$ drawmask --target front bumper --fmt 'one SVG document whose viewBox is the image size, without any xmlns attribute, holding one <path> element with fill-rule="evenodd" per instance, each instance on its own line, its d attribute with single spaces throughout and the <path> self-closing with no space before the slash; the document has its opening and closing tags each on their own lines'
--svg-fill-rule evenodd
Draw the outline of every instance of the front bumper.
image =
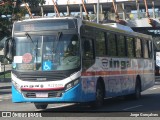
<svg viewBox="0 0 160 120">
<path fill-rule="evenodd" d="M 79 84 L 69 90 L 68 91 L 64 91 L 62 95 L 60 96 L 62 97 L 51 97 L 47 98 L 49 97 L 45 98 L 30 98 L 24 97 L 24 95 L 15 89 L 15 88 L 12 84 L 12 102 L 18 103 L 19 102 L 43 102 L 54 103 L 69 102 L 82 102 L 84 101 L 81 89 L 81 85 Z"/>
</svg>

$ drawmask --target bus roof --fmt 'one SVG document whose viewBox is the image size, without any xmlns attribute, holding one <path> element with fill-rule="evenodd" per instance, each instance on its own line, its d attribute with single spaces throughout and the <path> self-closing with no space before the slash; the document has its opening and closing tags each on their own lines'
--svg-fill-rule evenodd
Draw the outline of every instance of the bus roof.
<svg viewBox="0 0 160 120">
<path fill-rule="evenodd" d="M 135 32 L 131 29 L 131 27 L 123 25 L 116 23 L 108 23 L 106 24 L 102 24 L 104 25 L 108 25 L 119 29 L 131 32 Z"/>
<path fill-rule="evenodd" d="M 132 31 L 128 31 L 127 29 L 121 29 L 117 27 L 112 26 L 107 24 L 99 24 L 92 22 L 87 21 L 83 21 L 83 24 L 93 27 L 94 27 L 107 30 L 110 31 L 117 32 L 118 33 L 122 33 L 128 35 L 128 34 L 132 36 L 135 36 L 141 38 L 142 37 L 146 39 L 152 39 L 152 36 L 150 35 L 140 33 Z"/>
</svg>

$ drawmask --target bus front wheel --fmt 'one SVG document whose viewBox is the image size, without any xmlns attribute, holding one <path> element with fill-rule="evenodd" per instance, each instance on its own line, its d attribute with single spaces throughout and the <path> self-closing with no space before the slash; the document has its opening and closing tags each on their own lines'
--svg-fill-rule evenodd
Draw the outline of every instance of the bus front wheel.
<svg viewBox="0 0 160 120">
<path fill-rule="evenodd" d="M 46 109 L 48 105 L 49 104 L 41 103 L 34 103 L 34 104 L 37 109 Z"/>
<path fill-rule="evenodd" d="M 92 107 L 97 108 L 103 107 L 102 106 L 104 102 L 104 92 L 103 83 L 102 82 L 98 82 L 96 88 L 96 98 L 92 105 Z"/>
</svg>

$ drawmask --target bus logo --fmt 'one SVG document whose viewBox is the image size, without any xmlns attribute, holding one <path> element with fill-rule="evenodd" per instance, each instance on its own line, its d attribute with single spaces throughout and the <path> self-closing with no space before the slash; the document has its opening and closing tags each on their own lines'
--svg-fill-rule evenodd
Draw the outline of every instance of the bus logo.
<svg viewBox="0 0 160 120">
<path fill-rule="evenodd" d="M 108 59 L 104 59 L 100 60 L 102 61 L 102 68 L 104 69 L 108 69 L 109 65 L 108 64 Z"/>
</svg>

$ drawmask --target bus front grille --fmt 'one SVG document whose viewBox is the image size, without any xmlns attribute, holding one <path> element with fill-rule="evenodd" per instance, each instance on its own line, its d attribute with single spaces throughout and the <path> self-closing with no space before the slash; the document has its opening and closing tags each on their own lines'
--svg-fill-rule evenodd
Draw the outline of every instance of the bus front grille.
<svg viewBox="0 0 160 120">
<path fill-rule="evenodd" d="M 48 97 L 40 97 L 43 98 L 48 98 L 61 97 L 62 95 L 62 91 L 55 91 L 51 92 L 44 92 L 46 93 Z M 38 95 L 35 95 L 38 93 L 36 92 L 25 92 L 27 91 L 23 92 L 25 91 L 21 92 L 23 93 L 24 97 L 29 98 L 40 98 L 36 96 Z"/>
<path fill-rule="evenodd" d="M 28 92 L 30 93 L 27 93 L 26 92 L 25 97 L 30 98 L 36 98 L 36 93 Z"/>
</svg>

